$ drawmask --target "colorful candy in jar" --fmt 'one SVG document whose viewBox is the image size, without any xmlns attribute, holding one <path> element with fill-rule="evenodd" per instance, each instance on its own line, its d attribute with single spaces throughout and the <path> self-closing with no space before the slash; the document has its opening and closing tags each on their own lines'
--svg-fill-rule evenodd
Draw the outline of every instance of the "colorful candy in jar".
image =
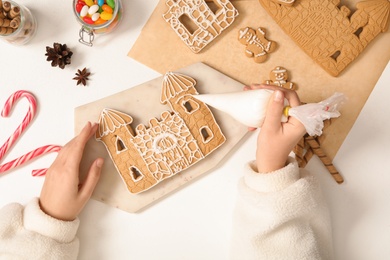
<svg viewBox="0 0 390 260">
<path fill-rule="evenodd" d="M 80 19 L 84 21 L 85 23 L 93 25 L 100 25 L 105 23 L 109 21 L 113 18 L 113 14 L 115 7 L 115 0 L 78 0 L 75 5 L 76 12 L 80 15 Z"/>
</svg>

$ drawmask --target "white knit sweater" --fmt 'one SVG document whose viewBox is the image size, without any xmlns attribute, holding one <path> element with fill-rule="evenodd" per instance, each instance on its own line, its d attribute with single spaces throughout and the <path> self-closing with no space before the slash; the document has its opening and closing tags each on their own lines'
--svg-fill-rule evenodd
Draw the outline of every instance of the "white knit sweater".
<svg viewBox="0 0 390 260">
<path fill-rule="evenodd" d="M 232 259 L 264 259 L 268 260 L 277 259 L 301 260 L 308 259 L 332 259 L 332 248 L 329 216 L 317 182 L 314 177 L 302 171 L 300 172 L 296 163 L 290 159 L 289 163 L 286 167 L 272 173 L 260 174 L 256 172 L 256 167 L 254 162 L 249 163 L 244 170 L 244 177 L 239 184 L 239 196 L 234 214 L 234 222 L 231 252 Z M 54 219 L 41 211 L 37 197 L 24 207 L 19 204 L 9 204 L 0 210 L 0 259 L 37 259 L 41 260 L 50 259 L 76 259 L 78 254 L 79 242 L 75 236 L 79 225 L 78 219 L 72 222 L 66 222 Z"/>
<path fill-rule="evenodd" d="M 239 185 L 239 196 L 235 210 L 231 252 L 231 259 L 264 259 L 268 260 L 277 259 L 300 260 L 333 259 L 333 251 L 329 213 L 317 182 L 314 177 L 304 170 L 299 170 L 297 163 L 289 157 L 288 165 L 280 170 L 270 173 L 257 173 L 257 168 L 255 162 L 249 163 L 244 172 L 244 176 Z"/>
<path fill-rule="evenodd" d="M 79 224 L 79 220 L 77 219 L 71 222 L 61 221 L 53 218 L 47 215 L 40 209 L 38 198 L 34 198 L 26 207 L 15 203 L 7 205 L 0 210 L 0 259 L 5 259 L 9 260 L 18 259 L 40 260 L 73 259 L 77 258 L 79 246 L 79 240 L 75 237 Z"/>
</svg>

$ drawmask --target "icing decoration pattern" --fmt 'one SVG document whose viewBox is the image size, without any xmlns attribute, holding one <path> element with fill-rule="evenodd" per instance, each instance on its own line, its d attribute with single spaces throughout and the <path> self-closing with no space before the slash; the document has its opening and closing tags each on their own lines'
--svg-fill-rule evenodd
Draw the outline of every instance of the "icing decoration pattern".
<svg viewBox="0 0 390 260">
<path fill-rule="evenodd" d="M 174 31 L 187 46 L 195 53 L 199 52 L 219 35 L 234 22 L 236 16 L 238 16 L 238 12 L 229 0 L 213 0 L 214 4 L 219 8 L 215 13 L 210 9 L 207 3 L 203 0 L 166 0 L 166 4 L 169 8 L 167 12 L 163 15 L 164 20 L 169 23 Z M 183 18 L 189 19 L 196 27 L 192 33 L 183 23 Z"/>
<path fill-rule="evenodd" d="M 256 31 L 251 28 L 247 27 L 240 30 L 238 39 L 240 43 L 246 45 L 245 53 L 247 57 L 253 57 L 255 62 L 259 63 L 264 62 L 267 58 L 267 54 L 273 52 L 276 47 L 276 43 L 265 38 L 266 30 L 263 28 L 259 27 Z"/>
<path fill-rule="evenodd" d="M 195 99 L 192 95 L 198 94 L 195 88 L 196 81 L 192 78 L 182 74 L 169 72 L 163 78 L 161 98 L 161 103 L 169 105 L 172 111 L 162 111 L 160 118 L 150 118 L 148 126 L 141 124 L 134 129 L 130 126 L 133 120 L 130 115 L 111 109 L 104 109 L 101 114 L 96 139 L 104 143 L 116 168 L 130 192 L 135 194 L 148 190 L 160 182 L 186 169 L 204 158 L 224 143 L 226 139 L 216 121 L 211 111 L 205 103 Z"/>
<path fill-rule="evenodd" d="M 371 41 L 381 33 L 387 31 L 389 24 L 390 4 L 390 0 L 370 0 L 362 1 L 356 4 L 356 11 L 352 13 L 346 6 L 340 6 L 340 0 L 304 0 L 296 1 L 291 6 L 280 4 L 280 1 L 274 0 L 258 0 L 261 4 L 279 25 L 296 43 L 307 54 L 326 71 L 333 76 L 337 76 L 353 61 L 360 55 Z"/>
<path fill-rule="evenodd" d="M 283 68 L 285 67 L 277 66 L 270 72 L 270 80 L 267 80 L 263 82 L 268 85 L 272 85 L 282 87 L 287 89 L 296 90 L 297 88 L 296 84 L 292 82 L 289 82 L 288 79 L 289 78 L 287 69 Z"/>
<path fill-rule="evenodd" d="M 1 117 L 8 117 L 12 109 L 17 101 L 21 98 L 26 98 L 29 102 L 29 107 L 25 117 L 22 122 L 17 128 L 14 132 L 0 148 L 0 161 L 13 146 L 23 132 L 24 132 L 35 116 L 37 107 L 37 103 L 35 98 L 32 94 L 28 92 L 23 90 L 19 90 L 12 94 L 7 100 L 5 104 L 1 113 Z M 39 156 L 52 152 L 59 152 L 62 146 L 54 145 L 46 145 L 33 150 L 9 162 L 0 165 L 0 174 L 5 172 L 21 165 Z M 47 169 L 39 169 L 37 170 L 33 170 L 32 175 L 35 176 L 42 176 L 46 174 Z"/>
</svg>

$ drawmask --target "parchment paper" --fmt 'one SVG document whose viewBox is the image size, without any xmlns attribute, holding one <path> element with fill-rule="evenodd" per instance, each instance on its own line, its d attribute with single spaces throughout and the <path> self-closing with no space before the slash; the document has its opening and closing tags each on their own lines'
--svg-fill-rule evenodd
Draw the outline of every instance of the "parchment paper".
<svg viewBox="0 0 390 260">
<path fill-rule="evenodd" d="M 329 157 L 333 158 L 350 130 L 382 72 L 390 58 L 390 32 L 382 33 L 375 39 L 369 45 L 354 62 L 337 77 L 331 76 L 305 54 L 281 29 L 265 11 L 257 0 L 240 0 L 232 1 L 234 5 L 239 11 L 239 15 L 233 24 L 204 49 L 199 54 L 195 54 L 182 42 L 162 16 L 168 9 L 165 4 L 165 0 L 161 0 L 130 51 L 128 55 L 162 74 L 171 70 L 175 70 L 196 62 L 202 62 L 235 79 L 244 84 L 259 83 L 269 79 L 269 73 L 275 66 L 282 66 L 289 70 L 290 74 L 289 80 L 298 85 L 298 94 L 303 102 L 318 102 L 326 98 L 335 92 L 343 92 L 349 99 L 342 110 L 342 116 L 331 124 L 325 132 L 326 137 L 322 147 Z M 270 54 L 266 62 L 258 64 L 244 54 L 245 46 L 239 43 L 237 39 L 239 29 L 247 26 L 255 28 L 262 27 L 267 31 L 266 38 L 277 42 L 278 46 L 275 52 Z M 355 4 L 360 1 L 350 0 L 341 2 L 353 11 Z"/>
</svg>

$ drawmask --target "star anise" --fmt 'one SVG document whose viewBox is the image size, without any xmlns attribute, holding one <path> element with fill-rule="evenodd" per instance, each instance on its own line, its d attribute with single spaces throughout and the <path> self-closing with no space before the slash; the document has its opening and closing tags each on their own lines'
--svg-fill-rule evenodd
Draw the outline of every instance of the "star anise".
<svg viewBox="0 0 390 260">
<path fill-rule="evenodd" d="M 47 56 L 47 61 L 51 61 L 51 66 L 54 67 L 58 66 L 62 69 L 64 69 L 66 65 L 70 64 L 71 62 L 71 57 L 74 53 L 68 48 L 66 44 L 54 43 L 53 44 L 53 48 L 46 46 L 46 52 L 45 56 Z"/>
<path fill-rule="evenodd" d="M 90 71 L 89 73 L 85 67 L 83 70 L 79 70 L 79 68 L 77 73 L 75 73 L 76 75 L 77 76 L 73 78 L 73 80 L 77 80 L 77 85 L 81 84 L 85 86 L 86 86 L 87 80 L 89 80 L 88 76 L 90 75 Z"/>
</svg>

